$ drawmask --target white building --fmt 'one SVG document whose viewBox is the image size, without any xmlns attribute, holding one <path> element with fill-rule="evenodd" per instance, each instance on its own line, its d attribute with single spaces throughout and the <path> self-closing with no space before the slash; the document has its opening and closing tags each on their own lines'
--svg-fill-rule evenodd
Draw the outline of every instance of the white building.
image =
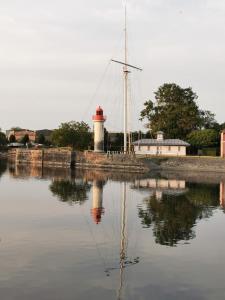
<svg viewBox="0 0 225 300">
<path fill-rule="evenodd" d="M 186 148 L 191 145 L 186 142 L 183 141 L 179 139 L 164 139 L 163 132 L 162 133 L 161 131 L 157 133 L 157 138 L 155 139 L 144 139 L 138 140 L 133 143 L 135 153 L 138 154 L 154 155 L 175 156 L 186 156 Z"/>
</svg>

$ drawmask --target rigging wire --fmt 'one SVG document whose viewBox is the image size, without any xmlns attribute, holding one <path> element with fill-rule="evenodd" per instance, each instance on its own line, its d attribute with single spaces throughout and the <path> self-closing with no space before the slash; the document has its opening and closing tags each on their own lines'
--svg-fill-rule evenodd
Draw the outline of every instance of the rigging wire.
<svg viewBox="0 0 225 300">
<path fill-rule="evenodd" d="M 107 63 L 105 67 L 101 76 L 100 77 L 96 87 L 93 94 L 91 96 L 87 104 L 83 114 L 82 117 L 83 120 L 85 116 L 86 117 L 88 112 L 92 106 L 94 101 L 96 100 L 96 97 L 103 84 L 108 72 L 111 65 L 111 57 L 113 57 L 114 56 L 116 52 L 118 52 L 119 45 L 121 45 L 121 43 L 123 36 L 123 32 L 121 32 L 119 37 L 116 41 L 113 48 L 112 55 L 107 61 Z"/>
<path fill-rule="evenodd" d="M 82 119 L 84 119 L 84 118 L 87 114 L 87 113 L 95 98 L 104 80 L 108 70 L 111 63 L 111 61 L 109 60 L 99 81 L 96 88 L 94 93 L 91 97 L 82 116 Z"/>
</svg>

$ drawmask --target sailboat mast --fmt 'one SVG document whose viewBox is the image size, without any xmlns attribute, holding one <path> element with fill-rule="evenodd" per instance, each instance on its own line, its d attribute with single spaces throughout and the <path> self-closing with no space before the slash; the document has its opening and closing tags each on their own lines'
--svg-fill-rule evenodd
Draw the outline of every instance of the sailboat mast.
<svg viewBox="0 0 225 300">
<path fill-rule="evenodd" d="M 125 21 L 124 36 L 125 40 L 124 49 L 124 61 L 125 63 L 123 68 L 124 76 L 124 153 L 127 153 L 127 142 L 128 120 L 128 80 L 127 55 L 127 12 L 126 3 L 125 6 Z"/>
<path fill-rule="evenodd" d="M 110 60 L 114 62 L 123 65 L 124 85 L 124 133 L 124 153 L 130 152 L 131 148 L 131 138 L 129 133 L 129 148 L 127 147 L 128 137 L 128 76 L 129 72 L 128 67 L 131 68 L 141 71 L 142 71 L 142 69 L 133 65 L 129 64 L 128 65 L 128 60 L 127 31 L 127 7 L 125 2 L 125 13 L 124 32 L 124 40 L 125 38 L 124 45 L 124 62 L 113 59 Z"/>
</svg>

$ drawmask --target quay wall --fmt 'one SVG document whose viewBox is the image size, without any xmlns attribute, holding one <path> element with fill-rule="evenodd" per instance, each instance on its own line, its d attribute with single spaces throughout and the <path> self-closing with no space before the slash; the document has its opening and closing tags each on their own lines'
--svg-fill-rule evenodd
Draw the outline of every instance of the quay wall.
<svg viewBox="0 0 225 300">
<path fill-rule="evenodd" d="M 52 166 L 56 166 L 54 167 L 61 166 L 70 166 L 75 163 L 75 153 L 69 149 L 61 148 L 55 148 L 51 149 L 15 149 L 9 150 L 8 155 L 8 159 L 18 164 L 33 164 L 43 166 L 41 165 Z"/>
<path fill-rule="evenodd" d="M 156 157 L 140 158 L 151 170 L 155 169 L 164 170 L 193 171 L 196 172 L 200 171 L 205 172 L 225 172 L 225 159 L 220 157 L 195 157 L 188 156 L 184 157 Z"/>
<path fill-rule="evenodd" d="M 148 168 L 141 160 L 137 159 L 135 155 L 129 155 L 121 153 L 100 153 L 89 151 L 85 151 L 83 152 L 76 152 L 76 156 L 75 160 L 76 162 L 76 166 L 86 167 L 90 167 L 92 166 L 103 169 L 124 169 L 132 171 L 148 171 Z"/>
<path fill-rule="evenodd" d="M 144 163 L 135 157 L 135 155 L 129 155 L 118 153 L 108 154 L 110 153 L 96 153 L 92 151 L 83 151 L 85 152 L 73 151 L 72 149 L 62 148 L 54 148 L 50 149 L 13 149 L 8 152 L 8 157 L 9 161 L 15 162 L 17 164 L 30 164 L 40 166 L 68 167 L 76 165 L 77 167 L 88 168 L 92 167 L 104 169 L 116 169 L 121 170 L 126 169 L 130 171 L 135 171 L 139 172 L 148 171 L 148 167 L 146 167 Z"/>
<path fill-rule="evenodd" d="M 188 171 L 197 172 L 201 171 L 210 172 L 220 172 L 225 173 L 225 159 L 220 157 L 193 157 L 189 156 L 183 157 L 147 157 L 123 154 L 121 153 L 96 153 L 92 151 L 83 151 L 85 152 L 74 151 L 70 148 L 53 148 L 49 149 L 13 149 L 8 151 L 8 160 L 20 164 L 30 164 L 39 166 L 70 167 L 76 165 L 77 167 L 88 168 L 94 167 L 96 168 L 122 170 L 140 172 L 146 172 L 154 170 L 169 170 Z"/>
</svg>

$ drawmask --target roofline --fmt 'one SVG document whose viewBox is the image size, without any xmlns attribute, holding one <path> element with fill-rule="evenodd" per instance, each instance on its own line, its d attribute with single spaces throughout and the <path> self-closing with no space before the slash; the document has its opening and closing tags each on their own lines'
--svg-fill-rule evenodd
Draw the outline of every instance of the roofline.
<svg viewBox="0 0 225 300">
<path fill-rule="evenodd" d="M 140 142 L 144 140 L 138 140 L 132 143 L 133 145 L 148 146 L 152 146 L 150 145 L 155 146 L 188 146 L 186 147 L 190 146 L 190 144 L 184 141 L 180 140 L 182 142 L 180 143 L 177 142 L 173 143 L 169 144 L 171 143 L 166 144 L 165 141 L 169 140 L 168 139 L 160 140 L 154 139 L 154 141 L 150 142 Z"/>
</svg>

